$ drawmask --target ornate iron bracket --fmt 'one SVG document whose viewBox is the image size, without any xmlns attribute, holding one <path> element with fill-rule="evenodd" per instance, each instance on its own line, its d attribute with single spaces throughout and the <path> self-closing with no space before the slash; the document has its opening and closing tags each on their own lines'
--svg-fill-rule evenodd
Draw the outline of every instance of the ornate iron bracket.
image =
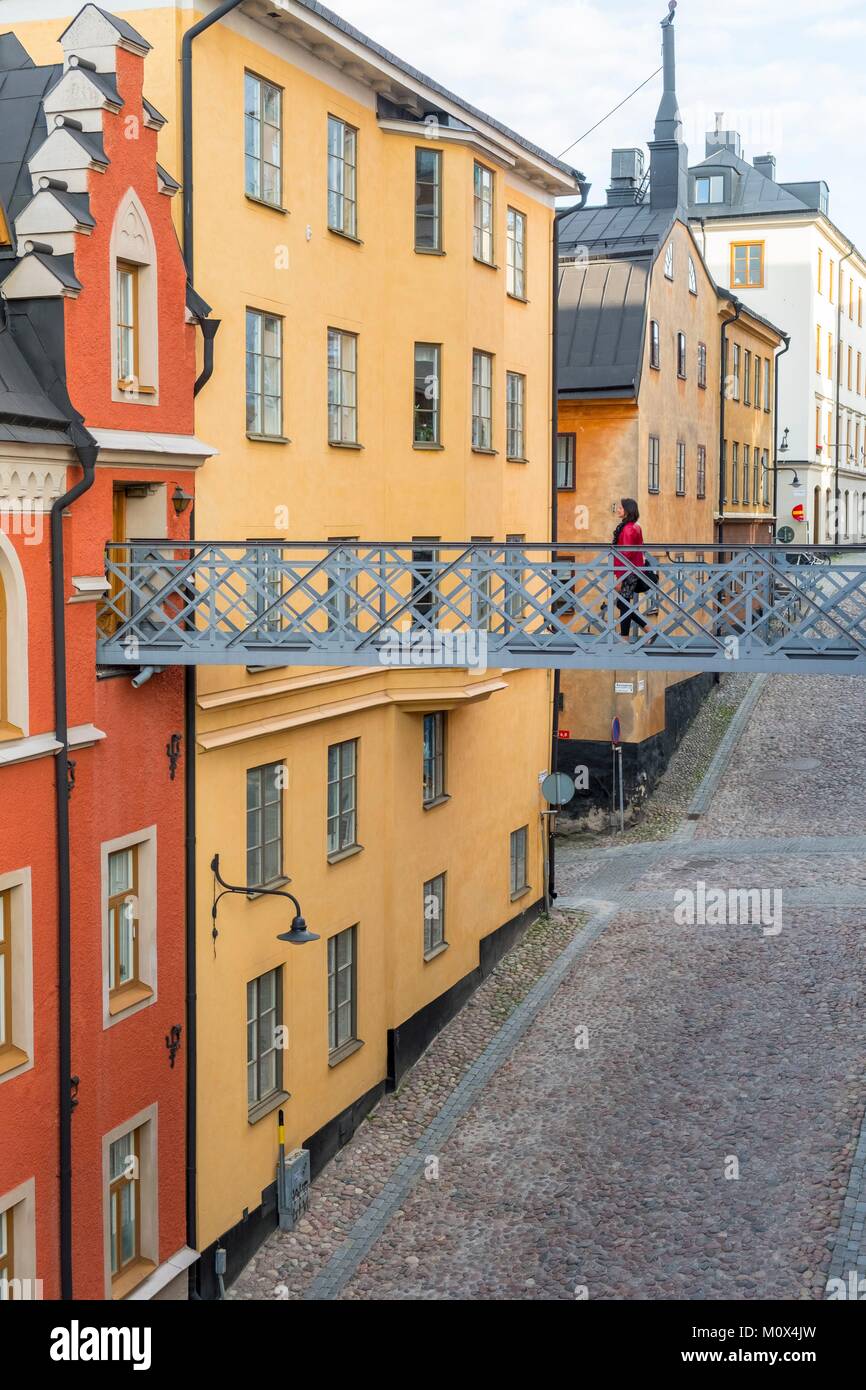
<svg viewBox="0 0 866 1390">
<path fill-rule="evenodd" d="M 174 781 L 181 750 L 181 735 L 175 732 L 170 737 L 170 741 L 165 745 L 165 750 L 169 763 L 169 772 L 170 780 Z"/>
<path fill-rule="evenodd" d="M 180 1025 L 174 1024 L 170 1030 L 170 1034 L 165 1036 L 165 1044 L 169 1054 L 169 1064 L 171 1069 L 174 1069 L 176 1056 L 181 1044 L 180 1042 L 182 1030 Z"/>
</svg>

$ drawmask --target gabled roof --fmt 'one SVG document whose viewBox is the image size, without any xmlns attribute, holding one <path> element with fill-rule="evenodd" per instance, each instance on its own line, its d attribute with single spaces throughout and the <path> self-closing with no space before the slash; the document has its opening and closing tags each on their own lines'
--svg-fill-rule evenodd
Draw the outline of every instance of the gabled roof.
<svg viewBox="0 0 866 1390">
<path fill-rule="evenodd" d="M 644 329 L 650 269 L 648 261 L 595 261 L 560 266 L 557 350 L 558 389 L 560 394 L 624 397 L 636 396 L 639 388 L 643 355 Z"/>
<path fill-rule="evenodd" d="M 51 194 L 58 202 L 70 212 L 79 224 L 92 227 L 96 225 L 90 210 L 90 199 L 88 193 L 72 193 L 62 189 L 48 188 L 40 191 Z"/>
<path fill-rule="evenodd" d="M 782 185 L 767 177 L 747 161 L 729 149 L 719 148 L 698 165 L 691 167 L 690 173 L 704 172 L 708 174 L 728 167 L 736 172 L 732 183 L 732 197 L 730 203 L 725 202 L 724 209 L 732 214 L 750 215 L 771 212 L 801 212 L 809 210 L 806 204 L 792 194 Z M 711 216 L 723 205 L 711 204 L 690 204 L 689 214 Z"/>
<path fill-rule="evenodd" d="M 12 34 L 0 35 L 0 198 L 9 227 L 32 196 L 32 183 L 27 162 L 46 138 L 47 128 L 42 103 L 45 94 L 61 72 L 60 66 L 35 67 Z"/>
<path fill-rule="evenodd" d="M 159 176 L 169 189 L 179 190 L 181 186 L 177 180 L 171 175 L 157 162 L 156 168 Z"/>
<path fill-rule="evenodd" d="M 146 39 L 125 20 L 107 11 L 96 5 L 84 5 L 81 9 L 92 8 L 98 12 L 106 22 L 112 26 L 121 38 L 149 50 L 153 47 Z M 60 36 L 60 43 L 75 23 L 82 11 L 80 10 Z"/>
<path fill-rule="evenodd" d="M 567 256 L 578 246 L 585 247 L 588 256 L 630 256 L 643 253 L 652 257 L 668 234 L 677 216 L 677 210 L 670 208 L 654 209 L 647 203 L 633 205 L 588 207 L 563 218 L 559 227 L 559 248 L 561 256 Z"/>
<path fill-rule="evenodd" d="M 62 126 L 53 127 L 69 133 L 75 140 L 89 155 L 93 161 L 107 165 L 109 161 L 104 151 L 104 141 L 102 132 L 89 132 L 78 129 L 66 121 Z"/>
<path fill-rule="evenodd" d="M 112 105 L 123 106 L 124 102 L 117 87 L 115 74 L 98 72 L 88 67 L 81 65 L 75 68 L 69 68 L 61 70 L 55 82 L 53 82 L 48 94 L 66 75 L 68 71 L 83 74 L 103 95 Z"/>
<path fill-rule="evenodd" d="M 8 326 L 4 324 L 0 329 L 0 439 L 34 443 L 48 443 L 69 444 L 67 429 L 69 421 L 43 390 L 17 344 Z"/>
<path fill-rule="evenodd" d="M 146 115 L 155 122 L 164 125 L 166 124 L 167 120 L 149 100 L 142 94 L 142 104 Z"/>
</svg>

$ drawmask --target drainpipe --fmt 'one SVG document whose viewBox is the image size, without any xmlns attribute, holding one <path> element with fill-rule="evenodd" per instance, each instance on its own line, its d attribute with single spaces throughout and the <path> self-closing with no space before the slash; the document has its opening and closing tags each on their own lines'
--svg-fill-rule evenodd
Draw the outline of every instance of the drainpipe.
<svg viewBox="0 0 866 1390">
<path fill-rule="evenodd" d="M 841 404 L 840 397 L 842 366 L 841 322 L 842 314 L 842 266 L 854 253 L 853 245 L 839 263 L 839 275 L 837 299 L 837 322 L 835 412 L 835 458 L 834 481 L 835 510 L 834 543 L 839 546 L 839 515 L 840 507 L 839 462 L 841 443 Z"/>
<path fill-rule="evenodd" d="M 773 456 L 774 460 L 773 473 L 773 540 L 775 543 L 778 520 L 778 437 L 779 415 L 779 360 L 790 348 L 790 335 L 782 334 L 784 345 L 775 357 L 774 364 L 774 445 Z M 808 518 L 809 500 L 807 496 L 805 505 L 806 513 Z"/>
<path fill-rule="evenodd" d="M 202 332 L 204 353 L 202 370 L 195 382 L 193 392 L 195 397 L 212 376 L 214 363 L 214 340 L 221 323 L 220 319 L 199 319 L 199 325 Z"/>
<path fill-rule="evenodd" d="M 60 1160 L 59 1164 L 61 1297 L 65 1302 L 73 1297 L 72 1224 L 72 1130 L 71 945 L 71 879 L 68 792 L 68 720 L 63 529 L 63 511 L 93 486 L 98 447 L 86 431 L 75 425 L 74 431 L 87 440 L 73 444 L 84 476 L 52 505 L 50 519 L 52 642 L 55 738 L 61 745 L 55 757 L 55 807 L 57 842 L 58 900 L 58 1031 Z"/>
<path fill-rule="evenodd" d="M 184 666 L 184 722 L 185 932 L 186 1005 L 185 1009 L 186 1051 L 186 1215 L 187 1246 L 197 1251 L 197 1033 L 196 878 L 196 782 L 195 759 L 197 676 L 195 665 Z M 198 1300 L 199 1261 L 190 1266 L 188 1291 L 190 1299 Z M 191 543 L 195 536 L 195 502 L 190 509 L 189 536 Z"/>
<path fill-rule="evenodd" d="M 719 489 L 718 504 L 719 520 L 717 524 L 717 544 L 721 545 L 723 541 L 724 498 L 727 463 L 725 448 L 725 410 L 726 396 L 725 392 L 726 382 L 725 368 L 726 364 L 726 330 L 729 324 L 737 321 L 740 317 L 743 307 L 740 301 L 732 296 L 735 307 L 734 314 L 723 320 L 720 327 L 720 352 L 721 356 L 720 389 L 719 461 Z"/>
</svg>

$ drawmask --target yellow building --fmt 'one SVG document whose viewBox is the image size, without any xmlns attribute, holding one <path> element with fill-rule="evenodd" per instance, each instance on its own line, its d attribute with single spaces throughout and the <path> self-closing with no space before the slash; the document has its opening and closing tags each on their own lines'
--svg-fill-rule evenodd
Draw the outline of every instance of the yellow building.
<svg viewBox="0 0 866 1390">
<path fill-rule="evenodd" d="M 725 332 L 725 351 L 720 409 L 721 464 L 716 502 L 720 542 L 729 541 L 735 544 L 769 545 L 774 539 L 774 491 L 776 355 L 785 337 L 781 331 L 736 298 L 719 292 L 719 321 Z"/>
<path fill-rule="evenodd" d="M 196 429 L 221 451 L 197 479 L 196 536 L 205 539 L 411 539 L 434 551 L 437 539 L 548 539 L 550 532 L 552 225 L 554 197 L 578 190 L 574 172 L 306 0 L 246 1 L 193 42 L 194 283 L 220 320 L 213 376 L 197 399 Z M 207 667 L 198 672 L 196 700 L 197 1012 L 197 1239 L 202 1294 L 215 1291 L 214 1246 L 223 1242 L 230 1279 L 273 1224 L 278 1110 L 284 1110 L 287 1145 L 310 1148 L 314 1173 L 412 1061 L 537 909 L 544 896 L 540 776 L 550 765 L 551 675 L 527 670 L 247 669 Z M 159 157 L 170 174 L 181 176 L 181 38 L 212 7 L 153 0 L 122 15 L 150 44 L 147 98 L 168 120 Z M 227 882 L 274 887 L 289 882 L 318 941 L 291 952 L 276 937 L 288 927 L 287 903 L 264 894 L 223 898 L 212 937 L 213 855 Z M 57 16 L 14 26 L 37 58 L 56 58 Z M 91 57 L 99 67 L 100 21 L 94 12 Z"/>
</svg>

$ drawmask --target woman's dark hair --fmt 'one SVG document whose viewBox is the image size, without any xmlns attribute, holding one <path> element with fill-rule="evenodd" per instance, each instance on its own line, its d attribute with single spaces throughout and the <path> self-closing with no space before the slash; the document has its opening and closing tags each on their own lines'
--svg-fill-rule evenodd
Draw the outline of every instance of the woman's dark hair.
<svg viewBox="0 0 866 1390">
<path fill-rule="evenodd" d="M 620 521 L 616 527 L 613 536 L 613 544 L 618 544 L 622 532 L 626 525 L 637 523 L 639 519 L 639 511 L 637 502 L 633 499 L 624 497 L 619 500 L 624 512 L 624 516 Z"/>
</svg>

